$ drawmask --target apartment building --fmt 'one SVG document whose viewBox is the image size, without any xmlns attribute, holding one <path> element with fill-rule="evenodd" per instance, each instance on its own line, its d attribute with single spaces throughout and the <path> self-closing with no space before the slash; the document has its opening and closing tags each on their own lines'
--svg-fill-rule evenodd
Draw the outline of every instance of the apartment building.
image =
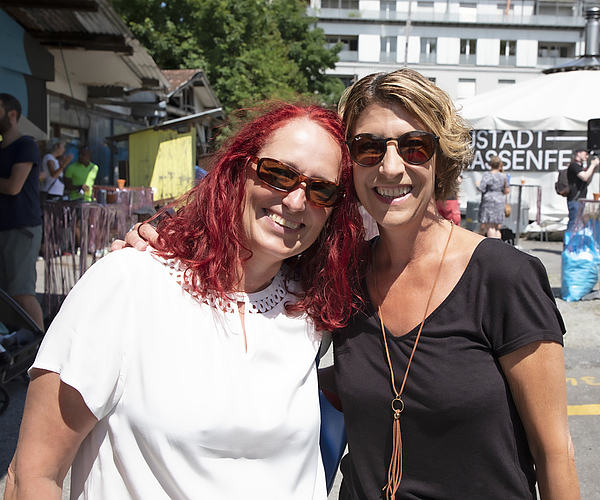
<svg viewBox="0 0 600 500">
<path fill-rule="evenodd" d="M 347 84 L 372 72 L 393 70 L 406 65 L 419 71 L 449 93 L 454 100 L 466 98 L 504 86 L 524 81 L 547 69 L 570 61 L 584 53 L 585 9 L 593 4 L 580 0 L 311 0 L 308 14 L 318 19 L 317 26 L 324 30 L 329 44 L 342 43 L 343 47 L 338 64 L 330 73 L 338 76 Z"/>
</svg>

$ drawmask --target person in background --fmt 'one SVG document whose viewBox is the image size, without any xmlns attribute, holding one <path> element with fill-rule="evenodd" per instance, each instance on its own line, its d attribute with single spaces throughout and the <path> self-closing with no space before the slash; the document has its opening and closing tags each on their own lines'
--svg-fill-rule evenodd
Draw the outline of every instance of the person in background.
<svg viewBox="0 0 600 500">
<path fill-rule="evenodd" d="M 10 94 L 0 93 L 0 135 L 3 139 L 0 143 L 0 287 L 10 295 L 29 315 L 42 330 L 44 329 L 43 314 L 35 293 L 36 279 L 36 263 L 42 241 L 42 215 L 39 198 L 39 184 L 40 156 L 38 146 L 32 138 L 21 134 L 18 123 L 21 113 L 21 106 L 18 100 Z"/>
<path fill-rule="evenodd" d="M 506 196 L 509 192 L 508 178 L 503 171 L 503 161 L 497 156 L 492 156 L 489 161 L 490 171 L 483 174 L 481 179 L 477 184 L 477 188 L 482 194 L 479 210 L 480 234 L 488 237 L 501 239 L 501 234 L 500 228 L 505 219 L 505 202 Z"/>
<path fill-rule="evenodd" d="M 196 183 L 203 179 L 206 175 L 208 172 L 204 169 L 198 165 L 195 165 L 195 181 Z"/>
<path fill-rule="evenodd" d="M 568 211 L 568 222 L 566 230 L 568 232 L 573 231 L 580 206 L 579 200 L 587 197 L 587 187 L 593 175 L 595 170 L 600 163 L 600 159 L 596 156 L 588 164 L 589 154 L 587 150 L 577 150 L 568 168 L 567 176 L 569 184 L 569 193 L 567 197 Z"/>
<path fill-rule="evenodd" d="M 461 223 L 461 217 L 460 206 L 458 198 L 458 187 L 457 188 L 457 192 L 453 194 L 450 194 L 446 200 L 436 200 L 436 208 L 441 216 L 448 220 L 452 221 L 455 225 L 460 227 Z M 462 174 L 457 179 L 457 186 L 459 186 L 462 182 Z"/>
<path fill-rule="evenodd" d="M 42 170 L 44 181 L 43 185 L 40 189 L 40 197 L 47 199 L 62 199 L 64 192 L 64 184 L 62 181 L 63 173 L 73 158 L 73 154 L 70 153 L 65 156 L 65 143 L 59 139 L 55 138 L 48 143 L 48 151 L 42 160 Z"/>
<path fill-rule="evenodd" d="M 64 173 L 65 188 L 71 200 L 81 199 L 85 201 L 91 201 L 92 190 L 98 171 L 98 166 L 91 161 L 91 150 L 85 146 L 79 149 L 79 156 L 77 161 L 69 165 Z"/>
<path fill-rule="evenodd" d="M 60 499 L 64 477 L 72 465 L 72 499 L 205 499 L 327 500 L 324 468 L 319 451 L 320 418 L 316 363 L 323 330 L 334 330 L 344 323 L 360 303 L 357 293 L 364 233 L 352 188 L 350 159 L 344 143 L 344 128 L 336 113 L 317 106 L 279 104 L 244 126 L 216 156 L 209 174 L 173 206 L 178 210 L 160 220 L 155 248 L 142 253 L 130 249 L 112 253 L 91 267 L 74 287 L 48 331 L 34 362 L 16 454 L 9 469 L 5 500 Z"/>
</svg>

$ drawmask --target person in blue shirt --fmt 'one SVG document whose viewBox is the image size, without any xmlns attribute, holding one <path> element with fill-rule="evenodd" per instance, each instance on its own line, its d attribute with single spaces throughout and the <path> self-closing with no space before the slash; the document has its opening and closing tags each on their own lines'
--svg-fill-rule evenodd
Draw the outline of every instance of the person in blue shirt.
<svg viewBox="0 0 600 500">
<path fill-rule="evenodd" d="M 40 328 L 44 329 L 42 309 L 35 295 L 36 275 L 36 263 L 42 241 L 42 213 L 39 201 L 39 185 L 40 155 L 38 146 L 32 138 L 24 135 L 19 131 L 18 122 L 21 115 L 21 106 L 18 100 L 10 94 L 0 93 L 0 134 L 2 138 L 0 145 L 0 287 L 4 290 L 27 312 Z"/>
</svg>

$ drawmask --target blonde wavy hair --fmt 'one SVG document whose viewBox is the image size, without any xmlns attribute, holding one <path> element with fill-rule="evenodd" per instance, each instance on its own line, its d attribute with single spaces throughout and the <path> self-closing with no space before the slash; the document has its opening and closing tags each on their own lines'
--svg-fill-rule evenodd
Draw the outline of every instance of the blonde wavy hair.
<svg viewBox="0 0 600 500">
<path fill-rule="evenodd" d="M 396 104 L 401 106 L 419 121 L 427 131 L 439 137 L 439 149 L 436 155 L 435 172 L 436 177 L 435 190 L 435 200 L 444 200 L 456 193 L 458 186 L 457 180 L 461 172 L 472 161 L 471 136 L 471 126 L 460 116 L 449 95 L 419 73 L 406 67 L 389 73 L 375 73 L 364 77 L 344 92 L 337 109 L 346 126 L 346 132 L 348 140 L 352 135 L 355 122 L 366 108 L 374 103 L 382 105 Z"/>
</svg>

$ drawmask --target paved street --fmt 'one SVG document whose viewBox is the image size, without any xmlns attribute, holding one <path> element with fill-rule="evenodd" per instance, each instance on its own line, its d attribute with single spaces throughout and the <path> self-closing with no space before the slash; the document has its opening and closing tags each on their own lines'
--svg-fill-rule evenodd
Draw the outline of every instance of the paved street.
<svg viewBox="0 0 600 500">
<path fill-rule="evenodd" d="M 570 425 L 576 450 L 576 458 L 582 493 L 581 498 L 585 500 L 600 500 L 600 480 L 598 474 L 600 464 L 600 300 L 593 300 L 568 303 L 557 298 L 558 306 L 563 316 L 568 331 L 565 337 L 565 357 Z M 12 398 L 10 408 L 0 419 L 0 496 L 3 492 L 5 472 L 15 447 L 24 401 L 26 386 L 23 381 L 14 381 L 6 384 Z M 562 243 L 520 240 L 521 250 L 530 252 L 540 258 L 546 267 L 555 296 L 560 296 L 560 276 Z M 335 498 L 335 491 L 329 498 Z"/>
<path fill-rule="evenodd" d="M 557 297 L 557 303 L 563 317 L 567 330 L 565 337 L 565 362 L 567 381 L 567 393 L 569 408 L 569 423 L 575 447 L 578 472 L 581 486 L 581 499 L 586 500 L 600 500 L 600 480 L 598 474 L 600 467 L 600 300 L 594 300 L 574 302 L 565 302 Z M 521 240 L 522 249 L 532 253 L 541 259 L 546 267 L 555 296 L 560 297 L 561 263 L 562 242 L 545 242 Z"/>
<path fill-rule="evenodd" d="M 565 338 L 565 361 L 567 381 L 567 393 L 569 408 L 569 423 L 575 447 L 578 473 L 581 487 L 581 499 L 586 500 L 600 500 L 600 481 L 598 473 L 600 469 L 600 299 L 575 302 L 567 302 L 557 299 L 557 303 L 567 327 Z M 560 269 L 562 242 L 540 242 L 524 240 L 521 245 L 540 258 L 546 266 L 555 295 L 560 296 Z"/>
</svg>

